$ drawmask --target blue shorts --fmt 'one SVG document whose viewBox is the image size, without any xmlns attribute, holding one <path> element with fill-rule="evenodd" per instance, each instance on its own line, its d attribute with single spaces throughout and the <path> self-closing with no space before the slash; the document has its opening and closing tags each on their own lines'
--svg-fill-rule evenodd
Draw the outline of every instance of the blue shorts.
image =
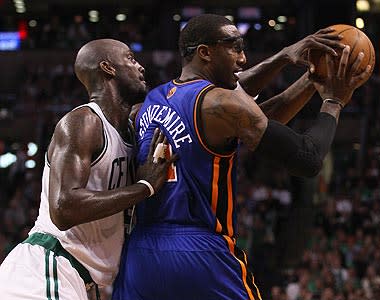
<svg viewBox="0 0 380 300">
<path fill-rule="evenodd" d="M 170 225 L 162 225 L 151 227 L 136 227 L 131 234 L 127 249 L 123 253 L 119 273 L 114 285 L 113 300 L 232 300 L 262 299 L 254 280 L 252 273 L 247 270 L 246 254 L 235 246 L 231 238 L 212 233 L 207 229 L 192 227 L 181 227 Z"/>
</svg>

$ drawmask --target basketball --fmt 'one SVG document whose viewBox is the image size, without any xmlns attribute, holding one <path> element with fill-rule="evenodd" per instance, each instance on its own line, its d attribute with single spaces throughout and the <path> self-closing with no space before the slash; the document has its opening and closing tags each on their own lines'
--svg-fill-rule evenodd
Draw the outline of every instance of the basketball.
<svg viewBox="0 0 380 300">
<path fill-rule="evenodd" d="M 329 26 L 335 29 L 335 33 L 342 35 L 344 37 L 339 41 L 342 43 L 350 46 L 350 53 L 348 63 L 348 69 L 353 64 L 357 57 L 360 52 L 364 52 L 364 57 L 361 63 L 359 70 L 362 71 L 366 70 L 367 65 L 371 65 L 371 70 L 368 77 L 363 80 L 363 84 L 367 80 L 372 73 L 374 68 L 375 62 L 375 52 L 372 43 L 365 33 L 353 26 L 349 25 L 341 24 Z M 317 78 L 321 79 L 325 78 L 327 74 L 326 65 L 325 53 L 320 50 L 315 49 L 311 49 L 309 52 L 309 59 L 315 66 L 315 74 Z M 342 49 L 336 49 L 338 56 L 333 58 L 336 65 L 338 67 Z"/>
</svg>

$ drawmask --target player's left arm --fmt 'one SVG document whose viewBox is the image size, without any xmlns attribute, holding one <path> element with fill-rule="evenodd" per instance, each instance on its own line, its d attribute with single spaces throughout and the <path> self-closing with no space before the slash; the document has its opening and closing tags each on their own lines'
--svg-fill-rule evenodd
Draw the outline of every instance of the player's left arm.
<svg viewBox="0 0 380 300">
<path fill-rule="evenodd" d="M 282 165 L 293 175 L 311 177 L 315 176 L 320 170 L 323 159 L 329 149 L 335 132 L 340 106 L 327 103 L 323 105 L 333 107 L 320 116 L 315 123 L 306 134 L 299 134 L 283 124 L 268 119 L 257 104 L 243 91 L 234 91 L 215 88 L 206 94 L 202 108 L 203 129 L 209 144 L 214 147 L 226 147 L 233 138 L 238 138 L 250 151 L 257 151 L 273 161 Z"/>
<path fill-rule="evenodd" d="M 286 90 L 264 102 L 259 105 L 262 110 L 266 116 L 270 119 L 275 120 L 283 124 L 288 123 L 309 101 L 314 94 L 316 90 L 312 82 L 309 78 L 309 72 L 307 72 L 302 76 L 288 88 Z"/>
</svg>

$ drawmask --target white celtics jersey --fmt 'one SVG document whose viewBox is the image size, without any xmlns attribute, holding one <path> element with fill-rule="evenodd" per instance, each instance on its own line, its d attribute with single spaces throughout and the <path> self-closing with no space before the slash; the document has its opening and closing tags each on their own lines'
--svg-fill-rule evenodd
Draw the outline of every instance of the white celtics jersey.
<svg viewBox="0 0 380 300">
<path fill-rule="evenodd" d="M 37 232 L 42 232 L 52 234 L 61 242 L 62 246 L 87 268 L 90 273 L 93 280 L 100 285 L 107 285 L 112 283 L 117 273 L 119 265 L 121 251 L 124 240 L 124 213 L 122 212 L 106 218 L 75 226 L 65 231 L 60 231 L 52 222 L 50 218 L 48 198 L 50 165 L 46 157 L 42 180 L 42 186 L 41 201 L 38 218 L 30 233 Z M 99 191 L 110 190 L 131 184 L 134 176 L 133 155 L 133 146 L 124 142 L 119 134 L 116 130 L 107 120 L 99 107 L 96 103 L 92 102 L 78 107 L 88 106 L 99 116 L 103 123 L 104 141 L 104 146 L 103 150 L 96 160 L 92 163 L 90 174 L 86 188 L 95 191 Z"/>
</svg>

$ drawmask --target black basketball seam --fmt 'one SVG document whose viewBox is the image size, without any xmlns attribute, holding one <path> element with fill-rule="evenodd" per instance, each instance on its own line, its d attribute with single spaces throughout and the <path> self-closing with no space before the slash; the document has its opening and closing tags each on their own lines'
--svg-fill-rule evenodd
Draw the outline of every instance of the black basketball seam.
<svg viewBox="0 0 380 300">
<path fill-rule="evenodd" d="M 357 37 L 353 46 L 350 52 L 350 57 L 356 47 L 358 43 L 358 41 L 361 37 L 360 34 L 361 32 L 355 28 L 348 28 L 344 30 L 339 33 L 339 34 L 349 30 L 354 29 L 356 31 L 357 35 Z M 370 63 L 372 57 L 372 53 L 370 45 L 367 42 L 369 49 L 370 47 L 369 52 L 369 56 L 368 63 Z"/>
<path fill-rule="evenodd" d="M 349 58 L 358 45 L 359 41 L 362 37 L 361 34 L 362 32 L 356 28 L 352 26 L 348 27 L 350 28 L 346 28 L 343 30 L 336 33 L 338 34 L 342 34 L 347 31 L 351 30 L 355 30 L 357 34 L 357 36 L 350 52 Z M 369 48 L 369 53 L 368 64 L 370 64 L 373 58 L 374 54 L 372 50 L 371 43 L 371 42 L 368 37 L 366 45 L 367 44 Z M 320 65 L 323 61 L 323 55 L 318 55 L 320 56 L 315 57 L 316 61 L 316 65 Z M 310 48 L 309 53 L 311 59 L 312 57 L 311 53 L 313 53 L 312 48 L 311 50 Z"/>
<path fill-rule="evenodd" d="M 368 48 L 369 55 L 367 64 L 370 64 L 372 59 L 372 48 L 370 43 L 372 42 L 370 41 L 368 37 L 367 39 L 367 43 L 366 44 L 369 49 Z M 358 38 L 357 38 L 355 43 L 354 45 L 351 53 L 353 52 L 358 42 Z M 361 32 L 358 29 L 357 32 L 357 33 L 360 39 L 363 37 L 361 36 L 360 35 Z"/>
<path fill-rule="evenodd" d="M 351 28 L 347 28 L 343 30 L 340 32 L 337 33 L 340 34 L 341 34 L 345 32 L 345 31 L 354 30 L 359 34 L 359 32 L 353 27 L 349 27 Z M 350 56 L 352 52 L 356 46 L 357 42 L 358 39 L 356 37 L 356 40 L 351 51 L 350 52 Z"/>
<path fill-rule="evenodd" d="M 360 32 L 359 31 L 355 29 L 357 34 L 357 37 L 350 53 L 351 56 L 351 52 L 352 54 L 357 45 L 358 41 L 360 38 Z"/>
<path fill-rule="evenodd" d="M 351 28 L 347 28 L 337 33 L 339 34 L 344 33 L 346 31 L 351 30 L 356 28 L 349 27 Z"/>
</svg>

